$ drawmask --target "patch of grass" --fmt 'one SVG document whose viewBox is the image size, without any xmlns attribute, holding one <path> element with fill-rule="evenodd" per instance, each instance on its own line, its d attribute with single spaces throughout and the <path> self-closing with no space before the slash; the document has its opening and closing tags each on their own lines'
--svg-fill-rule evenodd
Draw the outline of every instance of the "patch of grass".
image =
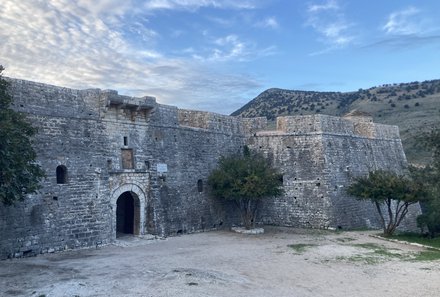
<svg viewBox="0 0 440 297">
<path fill-rule="evenodd" d="M 407 261 L 431 261 L 440 260 L 440 250 L 433 248 L 427 248 L 426 250 L 416 253 L 405 255 L 400 254 L 395 252 L 389 252 L 392 250 L 399 250 L 397 249 L 388 249 L 383 246 L 377 244 L 371 243 L 365 244 L 357 244 L 352 246 L 358 246 L 364 248 L 373 250 L 373 254 L 386 258 L 394 258 L 403 259 Z M 422 240 L 415 241 L 405 240 L 410 242 L 414 242 L 427 245 L 429 245 L 425 243 L 421 243 L 425 240 L 430 240 L 419 236 L 415 236 L 415 234 L 409 234 L 411 235 L 406 234 L 405 237 L 410 239 L 415 238 L 421 239 Z M 398 239 L 403 240 L 399 235 L 391 237 L 394 239 Z"/>
<path fill-rule="evenodd" d="M 365 255 L 361 254 L 356 254 L 358 255 L 348 256 L 342 256 L 336 257 L 336 261 L 341 261 L 355 263 L 359 263 L 363 264 L 372 265 L 377 264 L 383 261 L 383 259 L 375 255 L 369 254 Z"/>
<path fill-rule="evenodd" d="M 354 244 L 351 246 L 360 247 L 366 249 L 375 250 L 380 249 L 384 249 L 384 247 L 375 243 L 363 243 L 359 244 Z"/>
<path fill-rule="evenodd" d="M 287 246 L 292 249 L 297 253 L 299 254 L 305 252 L 308 248 L 316 246 L 315 244 L 307 244 L 302 243 L 298 244 L 291 244 Z"/>
<path fill-rule="evenodd" d="M 383 257 L 397 258 L 401 258 L 404 257 L 400 254 L 396 252 L 391 252 L 391 250 L 399 250 L 397 249 L 385 248 L 384 246 L 374 243 L 364 243 L 362 244 L 353 244 L 353 246 L 361 247 L 362 248 L 372 250 L 372 251 L 375 255 Z"/>
<path fill-rule="evenodd" d="M 341 238 L 337 238 L 336 241 L 344 243 L 347 242 L 355 241 L 356 239 L 349 237 L 345 237 Z"/>
<path fill-rule="evenodd" d="M 417 233 L 400 233 L 402 234 L 397 234 L 386 238 L 390 238 L 398 240 L 409 241 L 407 242 L 417 243 L 437 248 L 440 248 L 440 237 L 431 238 L 425 237 Z"/>
<path fill-rule="evenodd" d="M 421 252 L 415 255 L 415 257 L 413 258 L 407 259 L 410 261 L 431 261 L 440 260 L 440 251 L 435 249 L 428 249 L 426 250 Z"/>
<path fill-rule="evenodd" d="M 380 249 L 374 250 L 374 254 L 384 257 L 399 258 L 403 258 L 403 255 L 402 255 L 398 253 L 389 252 L 391 251 L 384 248 L 382 249 Z"/>
<path fill-rule="evenodd" d="M 360 247 L 360 248 L 368 250 L 368 252 L 364 254 L 357 254 L 352 256 L 346 257 L 337 257 L 336 260 L 341 260 L 351 262 L 357 262 L 370 265 L 378 264 L 378 263 L 393 259 L 402 259 L 404 256 L 399 253 L 390 251 L 395 249 L 389 249 L 381 245 L 374 243 L 362 243 L 360 244 L 351 244 L 351 246 L 356 247 Z"/>
</svg>

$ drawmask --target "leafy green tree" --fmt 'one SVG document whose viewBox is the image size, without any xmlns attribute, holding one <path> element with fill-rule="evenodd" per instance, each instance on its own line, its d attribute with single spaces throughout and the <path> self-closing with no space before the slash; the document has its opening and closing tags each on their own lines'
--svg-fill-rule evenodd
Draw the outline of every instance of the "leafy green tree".
<svg viewBox="0 0 440 297">
<path fill-rule="evenodd" d="M 437 179 L 436 181 L 439 182 L 440 176 L 440 129 L 438 128 L 433 130 L 424 136 L 423 141 L 423 143 L 427 148 L 431 150 L 432 154 L 432 166 L 436 172 L 435 171 L 435 175 Z"/>
<path fill-rule="evenodd" d="M 235 155 L 221 158 L 219 162 L 219 167 L 210 174 L 208 181 L 213 196 L 221 199 L 230 200 L 234 202 L 240 212 L 243 223 L 246 229 L 254 228 L 256 219 L 259 202 L 262 198 L 274 197 L 282 194 L 282 187 L 281 176 L 268 162 L 262 155 L 251 152 L 246 146 L 242 155 Z"/>
<path fill-rule="evenodd" d="M 391 236 L 407 214 L 409 206 L 418 202 L 423 199 L 426 195 L 422 185 L 415 181 L 394 173 L 386 171 L 378 170 L 379 171 L 370 172 L 368 176 L 358 178 L 347 188 L 347 193 L 354 196 L 360 200 L 369 200 L 374 203 L 380 217 L 385 236 Z"/>
<path fill-rule="evenodd" d="M 39 188 L 39 184 L 44 175 L 43 170 L 35 163 L 36 155 L 32 147 L 32 136 L 37 132 L 26 120 L 24 115 L 11 109 L 12 98 L 8 93 L 8 82 L 2 78 L 1 74 L 4 69 L 0 64 L 0 201 L 4 204 L 9 205 L 13 204 L 17 201 L 23 200 L 26 194 L 34 193 Z"/>
<path fill-rule="evenodd" d="M 421 168 L 411 167 L 411 172 L 414 178 L 420 181 L 426 190 L 427 194 L 427 201 L 421 204 L 423 214 L 418 217 L 417 220 L 419 227 L 423 230 L 426 226 L 431 237 L 433 237 L 438 233 L 440 233 L 440 129 L 434 130 L 424 135 L 419 139 L 421 144 L 432 152 L 432 161 L 428 166 Z"/>
</svg>

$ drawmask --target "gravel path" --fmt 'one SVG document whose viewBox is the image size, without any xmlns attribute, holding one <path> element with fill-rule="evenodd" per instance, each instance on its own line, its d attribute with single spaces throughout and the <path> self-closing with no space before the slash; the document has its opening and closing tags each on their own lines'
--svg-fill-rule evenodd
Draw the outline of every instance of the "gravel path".
<svg viewBox="0 0 440 297">
<path fill-rule="evenodd" d="M 0 296 L 142 296 L 253 296 L 396 296 L 440 296 L 440 261 L 408 261 L 424 248 L 385 241 L 369 236 L 372 232 L 344 232 L 338 233 L 327 231 L 266 227 L 266 233 L 259 235 L 246 235 L 225 231 L 208 232 L 156 240 L 137 238 L 128 238 L 115 244 L 96 249 L 78 250 L 29 258 L 0 261 Z"/>
</svg>

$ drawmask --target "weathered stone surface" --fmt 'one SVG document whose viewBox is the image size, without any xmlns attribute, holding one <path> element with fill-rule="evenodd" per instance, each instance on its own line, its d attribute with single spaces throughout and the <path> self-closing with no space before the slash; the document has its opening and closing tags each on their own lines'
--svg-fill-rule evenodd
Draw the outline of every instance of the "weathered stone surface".
<svg viewBox="0 0 440 297">
<path fill-rule="evenodd" d="M 347 196 L 344 189 L 354 177 L 379 168 L 401 171 L 405 168 L 406 162 L 397 127 L 375 124 L 368 120 L 355 117 L 345 119 L 323 115 L 278 118 L 277 131 L 266 131 L 267 122 L 265 118 L 245 119 L 198 111 L 180 110 L 175 107 L 158 104 L 153 97 L 134 98 L 120 95 L 115 91 L 94 89 L 75 90 L 22 80 L 10 79 L 15 109 L 26 114 L 29 119 L 39 130 L 35 140 L 38 161 L 47 173 L 41 191 L 14 206 L 0 206 L 0 258 L 17 257 L 81 247 L 105 244 L 116 239 L 117 200 L 125 192 L 132 193 L 134 201 L 134 234 L 150 234 L 163 236 L 215 229 L 239 223 L 239 217 L 231 205 L 210 198 L 206 187 L 208 174 L 215 168 L 219 157 L 242 151 L 244 144 L 263 153 L 284 173 L 285 196 L 264 202 L 260 218 L 261 222 L 278 225 L 328 228 L 379 227 L 379 222 L 371 205 L 359 202 Z M 56 167 L 62 165 L 67 169 L 67 183 L 57 184 Z M 412 223 L 419 210 L 415 206 L 407 222 Z"/>
</svg>

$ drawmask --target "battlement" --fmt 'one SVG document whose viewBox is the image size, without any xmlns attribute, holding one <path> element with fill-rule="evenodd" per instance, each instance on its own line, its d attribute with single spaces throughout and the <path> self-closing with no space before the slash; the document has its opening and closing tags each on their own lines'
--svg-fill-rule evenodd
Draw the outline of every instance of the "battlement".
<svg viewBox="0 0 440 297">
<path fill-rule="evenodd" d="M 328 115 L 283 116 L 277 118 L 275 131 L 269 131 L 267 121 L 265 117 L 251 118 L 242 118 L 201 111 L 179 109 L 173 106 L 158 104 L 154 96 L 134 97 L 119 94 L 114 90 L 106 90 L 94 89 L 78 90 L 18 79 L 6 78 L 10 83 L 11 92 L 14 98 L 15 108 L 19 111 L 40 115 L 49 115 L 53 116 L 112 120 L 143 123 L 154 121 L 155 124 L 160 125 L 201 129 L 227 134 L 254 135 L 273 135 L 323 133 L 373 138 L 396 139 L 400 138 L 398 128 L 394 126 L 384 125 L 373 123 L 371 116 L 357 112 L 353 112 L 342 118 Z"/>
<path fill-rule="evenodd" d="M 251 118 L 242 118 L 218 114 L 217 113 L 189 110 L 179 109 L 178 111 L 179 125 L 185 127 L 198 128 L 217 131 L 217 132 L 245 134 L 252 134 L 267 127 L 267 120 L 265 117 Z"/>
<path fill-rule="evenodd" d="M 257 135 L 275 135 L 306 134 L 319 133 L 341 135 L 354 136 L 372 138 L 395 139 L 400 139 L 399 131 L 397 126 L 386 125 L 373 123 L 371 117 L 344 117 L 344 118 L 326 115 L 316 114 L 318 115 L 292 116 L 277 117 L 276 131 L 262 131 L 257 133 Z"/>
</svg>

